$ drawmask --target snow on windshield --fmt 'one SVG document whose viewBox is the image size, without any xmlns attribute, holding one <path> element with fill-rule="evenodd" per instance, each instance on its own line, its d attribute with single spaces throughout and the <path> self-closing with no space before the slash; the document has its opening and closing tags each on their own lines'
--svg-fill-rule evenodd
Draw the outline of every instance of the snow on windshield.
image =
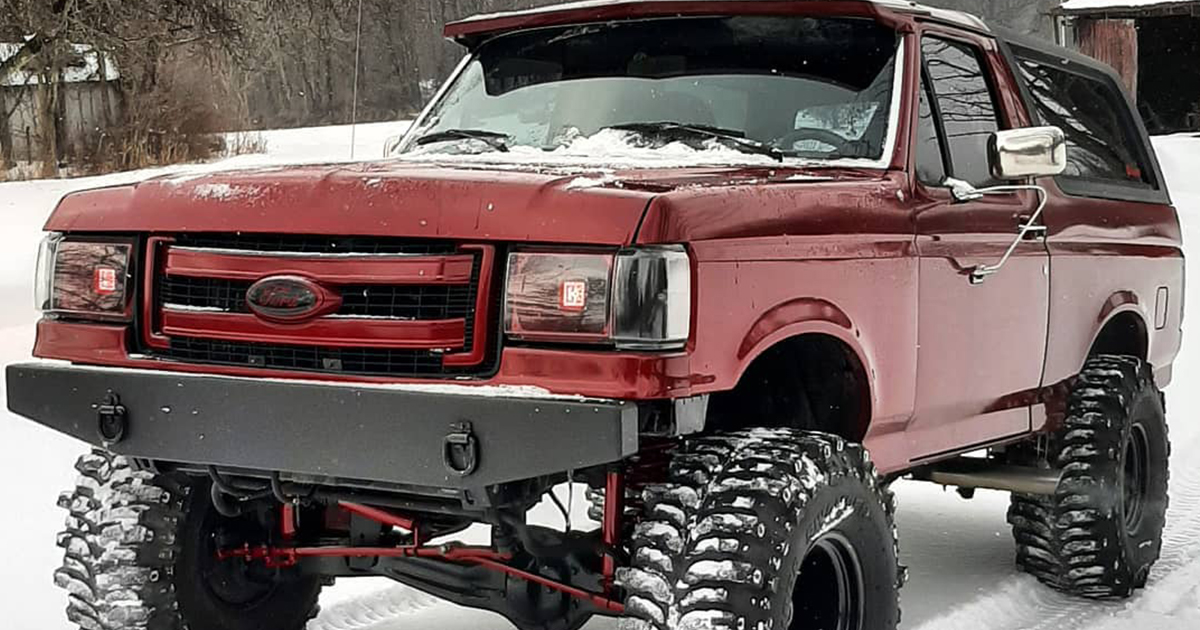
<svg viewBox="0 0 1200 630">
<path fill-rule="evenodd" d="M 749 154 L 726 146 L 715 141 L 707 141 L 698 149 L 681 142 L 675 142 L 660 146 L 646 146 L 636 142 L 635 133 L 607 128 L 591 136 L 580 136 L 557 148 L 549 151 L 530 146 L 513 146 L 506 152 L 490 151 L 486 145 L 477 152 L 469 149 L 457 151 L 442 143 L 431 144 L 398 156 L 399 160 L 410 161 L 463 163 L 467 164 L 573 166 L 593 167 L 664 168 L 688 166 L 780 165 L 779 161 L 769 156 Z"/>
<path fill-rule="evenodd" d="M 743 16 L 725 18 L 655 19 L 519 32 L 495 38 L 478 49 L 398 148 L 405 155 L 459 161 L 596 164 L 631 166 L 763 164 L 763 152 L 801 161 L 847 162 L 874 167 L 884 166 L 894 144 L 898 99 L 892 98 L 903 56 L 896 32 L 872 21 L 832 18 Z M 729 137 L 716 144 L 693 129 L 692 139 L 641 131 L 641 143 L 612 129 L 667 124 L 711 130 Z"/>
</svg>

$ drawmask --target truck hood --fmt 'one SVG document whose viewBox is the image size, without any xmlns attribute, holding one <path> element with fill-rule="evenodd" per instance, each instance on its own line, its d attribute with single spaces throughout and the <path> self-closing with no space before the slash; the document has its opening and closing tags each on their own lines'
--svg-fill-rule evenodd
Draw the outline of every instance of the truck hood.
<svg viewBox="0 0 1200 630">
<path fill-rule="evenodd" d="M 726 167 L 621 170 L 548 168 L 495 168 L 382 161 L 356 164 L 281 167 L 163 176 L 131 185 L 78 192 L 65 197 L 47 223 L 46 230 L 63 231 L 179 233 L 184 232 L 240 232 L 423 237 L 462 240 L 531 241 L 553 243 L 631 244 L 652 199 L 675 191 L 746 187 L 750 184 L 818 182 L 838 178 L 863 179 L 865 175 L 817 175 L 784 168 Z"/>
</svg>

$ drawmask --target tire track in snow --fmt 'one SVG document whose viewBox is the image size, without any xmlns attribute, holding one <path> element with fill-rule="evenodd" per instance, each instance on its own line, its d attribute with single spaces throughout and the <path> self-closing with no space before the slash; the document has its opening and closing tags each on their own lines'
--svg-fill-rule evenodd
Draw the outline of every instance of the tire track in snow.
<svg viewBox="0 0 1200 630">
<path fill-rule="evenodd" d="M 402 617 L 435 605 L 442 605 L 438 599 L 406 586 L 395 585 L 372 593 L 324 607 L 318 617 L 307 625 L 307 630 L 369 630 L 382 628 L 395 623 L 397 617 Z"/>
<path fill-rule="evenodd" d="M 1200 449 L 1200 436 L 1193 433 L 1183 443 L 1174 444 L 1171 470 L 1170 505 L 1168 509 L 1162 555 L 1152 571 L 1147 588 L 1127 601 L 1098 601 L 1072 597 L 1056 592 L 1026 575 L 1013 576 L 998 583 L 994 592 L 969 602 L 918 626 L 916 630 L 1056 630 L 1091 629 L 1102 623 L 1118 628 L 1122 624 L 1107 618 L 1132 616 L 1144 611 L 1175 611 L 1181 601 L 1187 600 L 1200 575 L 1200 469 L 1185 459 L 1186 454 Z"/>
</svg>

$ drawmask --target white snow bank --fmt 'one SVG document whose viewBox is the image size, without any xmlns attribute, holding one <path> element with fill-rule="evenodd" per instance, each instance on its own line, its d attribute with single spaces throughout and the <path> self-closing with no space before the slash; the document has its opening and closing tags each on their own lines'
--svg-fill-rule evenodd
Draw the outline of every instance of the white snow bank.
<svg viewBox="0 0 1200 630">
<path fill-rule="evenodd" d="M 388 122 L 359 124 L 354 132 L 354 151 L 351 159 L 351 125 L 276 130 L 261 132 L 267 144 L 266 156 L 274 163 L 295 163 L 296 159 L 306 162 L 360 160 L 377 159 L 383 156 L 385 142 L 391 137 L 401 135 L 407 131 L 411 121 Z"/>
</svg>

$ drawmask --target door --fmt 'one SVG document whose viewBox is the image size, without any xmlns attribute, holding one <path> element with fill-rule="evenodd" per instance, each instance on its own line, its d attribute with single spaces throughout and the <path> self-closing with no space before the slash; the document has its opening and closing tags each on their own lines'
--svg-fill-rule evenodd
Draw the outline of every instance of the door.
<svg viewBox="0 0 1200 630">
<path fill-rule="evenodd" d="M 1031 424 L 1031 409 L 1041 382 L 1048 322 L 1049 258 L 1040 232 L 1028 240 L 1018 240 L 1019 226 L 1035 212 L 1038 200 L 1035 192 L 989 195 L 975 201 L 956 202 L 942 183 L 949 176 L 981 188 L 993 184 L 986 146 L 991 134 L 1000 128 L 1000 115 L 982 50 L 972 43 L 929 36 L 923 38 L 923 76 L 914 157 L 918 179 L 915 222 L 919 263 L 917 394 L 914 417 L 908 428 L 914 459 L 930 457 L 1029 431 Z M 978 266 L 996 264 L 1015 240 L 1019 243 L 1000 271 L 973 284 L 970 272 Z"/>
</svg>

